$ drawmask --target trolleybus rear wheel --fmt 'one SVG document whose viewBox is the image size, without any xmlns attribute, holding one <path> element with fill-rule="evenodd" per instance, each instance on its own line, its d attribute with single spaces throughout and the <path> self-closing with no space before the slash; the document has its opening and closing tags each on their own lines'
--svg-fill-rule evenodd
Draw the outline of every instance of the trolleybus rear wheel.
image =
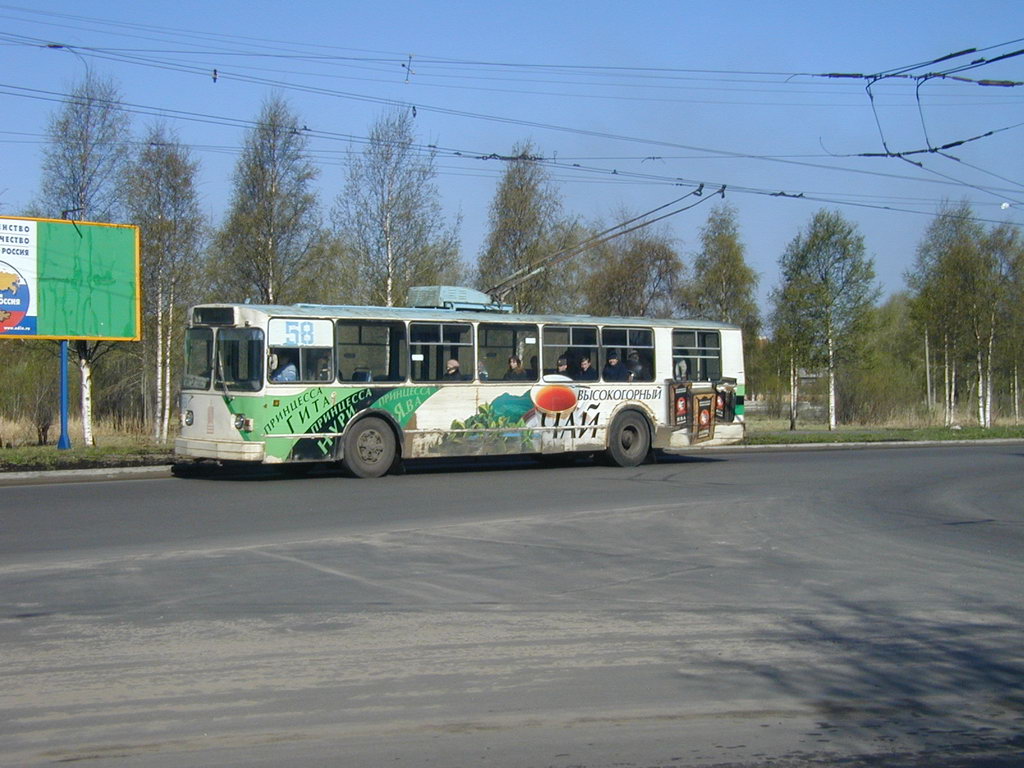
<svg viewBox="0 0 1024 768">
<path fill-rule="evenodd" d="M 609 442 L 606 454 L 611 462 L 621 467 L 633 467 L 642 463 L 646 458 L 650 450 L 650 430 L 646 419 L 640 414 L 634 411 L 626 411 L 616 418 L 609 432 Z"/>
</svg>

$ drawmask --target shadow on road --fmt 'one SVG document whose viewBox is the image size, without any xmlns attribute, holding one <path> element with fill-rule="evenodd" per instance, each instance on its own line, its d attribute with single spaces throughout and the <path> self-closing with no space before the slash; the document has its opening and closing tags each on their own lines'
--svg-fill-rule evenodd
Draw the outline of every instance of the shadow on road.
<svg viewBox="0 0 1024 768">
<path fill-rule="evenodd" d="M 557 454 L 549 456 L 527 455 L 416 459 L 403 462 L 400 469 L 391 475 L 418 475 L 448 473 L 453 474 L 486 471 L 508 471 L 528 469 L 540 471 L 582 466 L 602 466 L 602 458 L 587 454 L 575 456 Z M 257 482 L 294 480 L 312 477 L 350 477 L 338 463 L 302 463 L 279 465 L 232 463 L 222 465 L 215 462 L 175 463 L 171 470 L 175 477 L 221 481 L 242 481 Z M 725 457 L 659 454 L 651 463 L 674 465 L 726 461 Z"/>
<path fill-rule="evenodd" d="M 718 674 L 741 679 L 814 708 L 820 715 L 815 739 L 823 749 L 838 748 L 843 755 L 864 754 L 864 765 L 970 765 L 987 766 L 1024 764 L 1024 668 L 1020 640 L 1024 633 L 1024 608 L 1013 606 L 972 610 L 965 596 L 963 610 L 908 614 L 885 604 L 859 604 L 832 597 L 830 609 L 814 618 L 792 618 L 784 629 L 760 642 L 760 658 L 712 658 L 708 662 Z M 792 649 L 800 649 L 801 663 L 793 665 Z"/>
</svg>

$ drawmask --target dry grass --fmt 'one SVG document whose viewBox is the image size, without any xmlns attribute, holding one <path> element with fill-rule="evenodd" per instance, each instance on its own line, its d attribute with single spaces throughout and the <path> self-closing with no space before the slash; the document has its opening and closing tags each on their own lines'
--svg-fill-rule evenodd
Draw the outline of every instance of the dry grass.
<svg viewBox="0 0 1024 768">
<path fill-rule="evenodd" d="M 140 423 L 132 424 L 117 424 L 103 420 L 96 420 L 93 425 L 94 440 L 97 447 L 117 447 L 134 448 L 155 447 L 159 444 L 153 439 L 150 428 Z M 42 447 L 39 442 L 36 427 L 29 418 L 13 419 L 0 417 L 0 448 L 7 449 L 31 447 Z M 68 433 L 73 446 L 81 446 L 83 442 L 83 427 L 80 417 L 70 417 L 68 427 Z M 55 446 L 60 438 L 60 425 L 58 420 L 49 429 L 46 445 Z"/>
</svg>

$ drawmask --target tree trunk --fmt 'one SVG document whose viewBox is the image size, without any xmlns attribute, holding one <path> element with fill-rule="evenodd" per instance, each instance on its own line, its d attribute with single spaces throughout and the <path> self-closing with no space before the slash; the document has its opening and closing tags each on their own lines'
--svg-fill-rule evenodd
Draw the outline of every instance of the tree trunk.
<svg viewBox="0 0 1024 768">
<path fill-rule="evenodd" d="M 954 377 L 951 371 L 951 366 L 948 336 L 943 338 L 943 373 L 944 395 L 944 407 L 943 411 L 944 421 L 944 427 L 950 427 L 953 423 L 953 404 L 955 399 L 955 395 L 953 391 Z"/>
<path fill-rule="evenodd" d="M 77 361 L 81 378 L 81 414 L 83 425 L 83 444 L 90 447 L 95 445 L 92 424 L 92 368 L 89 353 L 79 354 Z M 79 342 L 83 345 L 88 345 L 88 342 Z"/>
<path fill-rule="evenodd" d="M 985 420 L 985 393 L 987 388 L 985 378 L 984 358 L 981 345 L 978 342 L 976 353 L 976 366 L 977 394 L 976 401 L 978 425 L 983 428 L 987 426 Z"/>
<path fill-rule="evenodd" d="M 930 414 L 935 404 L 930 357 L 929 332 L 925 327 L 924 336 L 924 351 L 925 365 L 926 387 L 926 406 Z"/>
<path fill-rule="evenodd" d="M 1013 369 L 1013 402 L 1014 422 L 1015 426 L 1020 424 L 1020 393 L 1019 370 L 1019 365 L 1015 362 Z"/>
<path fill-rule="evenodd" d="M 794 432 L 797 428 L 798 414 L 797 408 L 798 406 L 798 377 L 795 357 L 790 359 L 790 425 L 789 429 Z"/>
<path fill-rule="evenodd" d="M 158 285 L 155 300 L 156 321 L 155 334 L 155 368 L 153 380 L 155 388 L 155 404 L 153 416 L 153 438 L 159 442 L 161 433 L 161 416 L 163 412 L 163 401 L 164 393 L 163 380 L 164 348 L 163 344 L 164 324 L 163 306 L 164 306 L 162 281 Z"/>
<path fill-rule="evenodd" d="M 990 428 L 992 424 L 992 385 L 991 380 L 992 358 L 994 343 L 994 317 L 988 328 L 983 331 L 980 327 L 980 322 L 976 323 L 974 333 L 976 349 L 977 409 L 978 424 L 982 428 Z"/>
<path fill-rule="evenodd" d="M 171 399 L 172 391 L 171 378 L 172 368 L 171 349 L 173 323 L 174 291 L 172 286 L 167 304 L 167 308 L 164 337 L 163 341 L 164 351 L 163 357 L 164 363 L 161 379 L 161 387 L 163 391 L 163 410 L 160 416 L 161 425 L 160 441 L 166 444 L 169 434 L 169 424 L 171 416 L 172 404 Z"/>
<path fill-rule="evenodd" d="M 390 307 L 394 306 L 394 297 L 393 295 L 396 269 L 394 259 L 394 248 L 392 240 L 391 227 L 391 218 L 389 213 L 385 218 L 384 234 L 385 242 L 386 274 L 386 306 Z"/>
<path fill-rule="evenodd" d="M 949 403 L 950 425 L 956 424 L 957 420 L 958 386 L 958 366 L 955 358 L 950 361 L 950 380 Z"/>
<path fill-rule="evenodd" d="M 991 428 L 993 425 L 993 405 L 994 393 L 992 369 L 993 367 L 994 345 L 996 321 L 994 312 L 990 317 L 990 323 L 988 331 L 987 357 L 986 364 L 986 394 L 985 398 L 986 406 L 986 428 Z"/>
<path fill-rule="evenodd" d="M 835 343 L 832 334 L 830 333 L 827 340 L 828 352 L 828 427 L 830 431 L 834 430 L 837 426 L 836 403 L 836 382 L 835 359 Z"/>
</svg>

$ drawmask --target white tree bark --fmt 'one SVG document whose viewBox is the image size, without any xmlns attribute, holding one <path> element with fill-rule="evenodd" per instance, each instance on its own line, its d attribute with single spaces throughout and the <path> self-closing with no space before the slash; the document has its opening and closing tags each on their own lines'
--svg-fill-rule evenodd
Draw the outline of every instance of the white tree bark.
<svg viewBox="0 0 1024 768">
<path fill-rule="evenodd" d="M 81 410 L 83 425 L 83 442 L 85 446 L 95 446 L 92 424 L 92 374 L 91 363 L 85 356 L 78 356 L 77 360 L 81 378 Z"/>
<path fill-rule="evenodd" d="M 790 363 L 790 429 L 795 430 L 797 426 L 798 416 L 798 389 L 799 381 L 797 367 L 795 358 L 791 358 Z"/>
<path fill-rule="evenodd" d="M 836 401 L 836 381 L 835 358 L 835 342 L 831 332 L 827 338 L 828 356 L 828 426 L 830 431 L 834 430 L 837 426 Z"/>
<path fill-rule="evenodd" d="M 154 439 L 160 441 L 162 432 L 161 415 L 164 409 L 164 395 L 165 391 L 163 385 L 164 351 L 163 339 L 164 331 L 164 314 L 163 309 L 164 303 L 162 282 L 157 287 L 155 302 L 155 319 L 156 323 L 155 330 L 155 369 L 156 399 L 154 411 Z"/>
</svg>

